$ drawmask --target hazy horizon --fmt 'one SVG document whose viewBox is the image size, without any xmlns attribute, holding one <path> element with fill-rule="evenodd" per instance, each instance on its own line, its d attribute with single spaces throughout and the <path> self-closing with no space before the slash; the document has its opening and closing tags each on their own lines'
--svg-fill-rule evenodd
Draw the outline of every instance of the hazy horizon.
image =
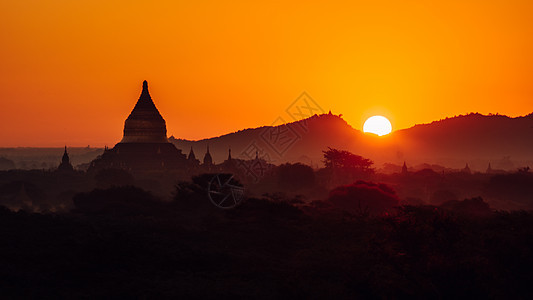
<svg viewBox="0 0 533 300">
<path fill-rule="evenodd" d="M 66 142 L 51 142 L 47 144 L 31 144 L 32 141 L 28 141 L 28 143 L 20 145 L 2 145 L 0 141 L 0 148 L 62 148 L 65 146 L 76 148 L 85 148 L 89 146 L 92 148 L 98 148 L 111 147 L 120 141 L 122 134 L 122 130 L 118 129 L 117 140 L 109 142 L 92 142 L 82 137 L 79 138 L 84 142 L 76 141 L 68 143 Z M 254 129 L 272 125 L 272 121 L 271 123 L 256 126 L 256 127 L 241 128 L 228 132 L 224 132 L 218 135 L 206 137 L 202 137 L 197 139 L 190 139 L 172 134 L 171 129 L 168 129 L 167 137 L 171 137 L 192 142 L 197 142 L 216 138 L 248 129 Z M 417 123 L 405 128 L 393 128 L 391 134 L 395 132 L 415 127 L 421 125 L 428 125 L 437 122 L 456 117 L 465 116 L 477 113 L 472 111 L 473 112 L 469 112 L 446 117 L 422 123 Z M 527 116 L 533 113 L 533 111 L 522 115 L 513 116 L 497 113 L 480 114 L 486 116 L 497 115 L 514 119 L 515 118 L 519 118 Z M 356 130 L 363 132 L 362 126 L 358 128 L 354 126 L 347 121 L 348 125 L 349 125 Z M 301 121 L 305 119 L 300 119 L 298 120 L 289 120 L 283 124 Z M 340 113 L 334 113 L 335 115 L 339 115 L 344 119 L 344 114 Z M 385 140 L 388 136 L 383 136 Z M 280 125 L 279 123 L 274 125 Z M 123 125 L 122 121 L 121 128 Z"/>
</svg>

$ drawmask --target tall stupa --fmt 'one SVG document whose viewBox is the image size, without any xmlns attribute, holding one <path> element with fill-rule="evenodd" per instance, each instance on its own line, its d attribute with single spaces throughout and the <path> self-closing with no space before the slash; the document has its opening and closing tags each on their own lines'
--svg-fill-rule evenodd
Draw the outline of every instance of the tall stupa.
<svg viewBox="0 0 533 300">
<path fill-rule="evenodd" d="M 103 154 L 90 163 L 89 171 L 94 171 L 103 169 L 116 168 L 125 169 L 131 171 L 150 171 L 180 169 L 185 168 L 187 161 L 185 155 L 171 143 L 167 139 L 166 123 L 156 107 L 149 93 L 147 81 L 144 81 L 141 94 L 136 104 L 124 124 L 123 136 L 122 140 L 111 149 L 106 149 Z"/>
<path fill-rule="evenodd" d="M 149 93 L 146 79 L 143 83 L 143 88 L 140 97 L 132 111 L 126 120 L 124 127 L 122 143 L 168 143 L 166 127 L 166 123 L 153 102 Z"/>
</svg>

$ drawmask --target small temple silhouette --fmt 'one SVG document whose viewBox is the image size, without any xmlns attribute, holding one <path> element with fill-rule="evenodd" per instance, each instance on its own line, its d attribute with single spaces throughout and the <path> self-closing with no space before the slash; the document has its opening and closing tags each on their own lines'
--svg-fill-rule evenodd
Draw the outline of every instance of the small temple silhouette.
<svg viewBox="0 0 533 300">
<path fill-rule="evenodd" d="M 185 169 L 188 161 L 185 155 L 171 143 L 167 139 L 166 123 L 156 107 L 149 93 L 147 81 L 144 81 L 141 94 L 135 106 L 125 122 L 122 140 L 110 149 L 106 149 L 103 154 L 96 159 L 92 161 L 89 167 L 89 171 L 94 171 L 111 168 L 118 168 L 133 171 L 141 171 L 179 169 Z"/>
<path fill-rule="evenodd" d="M 58 172 L 72 172 L 75 170 L 70 162 L 70 159 L 67 151 L 67 147 L 65 146 L 64 150 L 64 154 L 63 154 L 61 163 L 60 164 L 57 169 Z"/>
<path fill-rule="evenodd" d="M 465 174 L 470 174 L 472 173 L 470 168 L 467 162 L 464 168 L 463 168 L 461 172 Z"/>
<path fill-rule="evenodd" d="M 193 147 L 191 146 L 189 154 L 187 158 L 188 160 L 189 168 L 192 169 L 196 168 L 200 165 L 200 161 L 197 159 L 193 150 Z"/>
<path fill-rule="evenodd" d="M 401 173 L 405 175 L 409 173 L 405 160 L 402 167 L 402 171 Z"/>
<path fill-rule="evenodd" d="M 207 146 L 206 154 L 204 155 L 203 162 L 204 166 L 210 166 L 214 164 L 213 161 L 213 160 L 209 151 L 209 146 Z"/>
</svg>

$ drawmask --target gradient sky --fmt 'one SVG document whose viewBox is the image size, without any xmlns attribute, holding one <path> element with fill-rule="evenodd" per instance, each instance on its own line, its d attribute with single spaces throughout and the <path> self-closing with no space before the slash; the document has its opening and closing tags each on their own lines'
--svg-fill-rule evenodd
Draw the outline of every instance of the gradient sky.
<svg viewBox="0 0 533 300">
<path fill-rule="evenodd" d="M 247 128 L 271 124 L 278 116 L 290 121 L 285 110 L 304 90 L 325 110 L 342 115 L 353 127 L 361 129 L 365 118 L 377 113 L 389 117 L 395 130 L 467 112 L 498 113 L 516 116 L 533 112 L 533 0 L 361 1 L 274 1 L 260 4 L 253 1 L 230 1 L 226 3 L 206 1 L 112 1 L 50 0 L 46 1 L 0 0 L 0 146 L 113 146 L 122 136 L 123 123 L 140 95 L 143 79 L 148 80 L 152 97 L 167 123 L 168 134 L 187 139 L 207 138 Z"/>
</svg>

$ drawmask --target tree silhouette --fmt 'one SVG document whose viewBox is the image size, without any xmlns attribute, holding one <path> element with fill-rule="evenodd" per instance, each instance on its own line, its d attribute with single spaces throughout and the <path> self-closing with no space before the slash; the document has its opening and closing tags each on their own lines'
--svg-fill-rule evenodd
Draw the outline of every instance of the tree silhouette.
<svg viewBox="0 0 533 300">
<path fill-rule="evenodd" d="M 368 172 L 372 170 L 371 167 L 373 165 L 373 161 L 371 160 L 344 150 L 340 150 L 328 147 L 329 150 L 323 151 L 324 155 L 324 161 L 326 168 L 338 169 L 355 170 L 359 170 L 364 172 Z"/>
</svg>

